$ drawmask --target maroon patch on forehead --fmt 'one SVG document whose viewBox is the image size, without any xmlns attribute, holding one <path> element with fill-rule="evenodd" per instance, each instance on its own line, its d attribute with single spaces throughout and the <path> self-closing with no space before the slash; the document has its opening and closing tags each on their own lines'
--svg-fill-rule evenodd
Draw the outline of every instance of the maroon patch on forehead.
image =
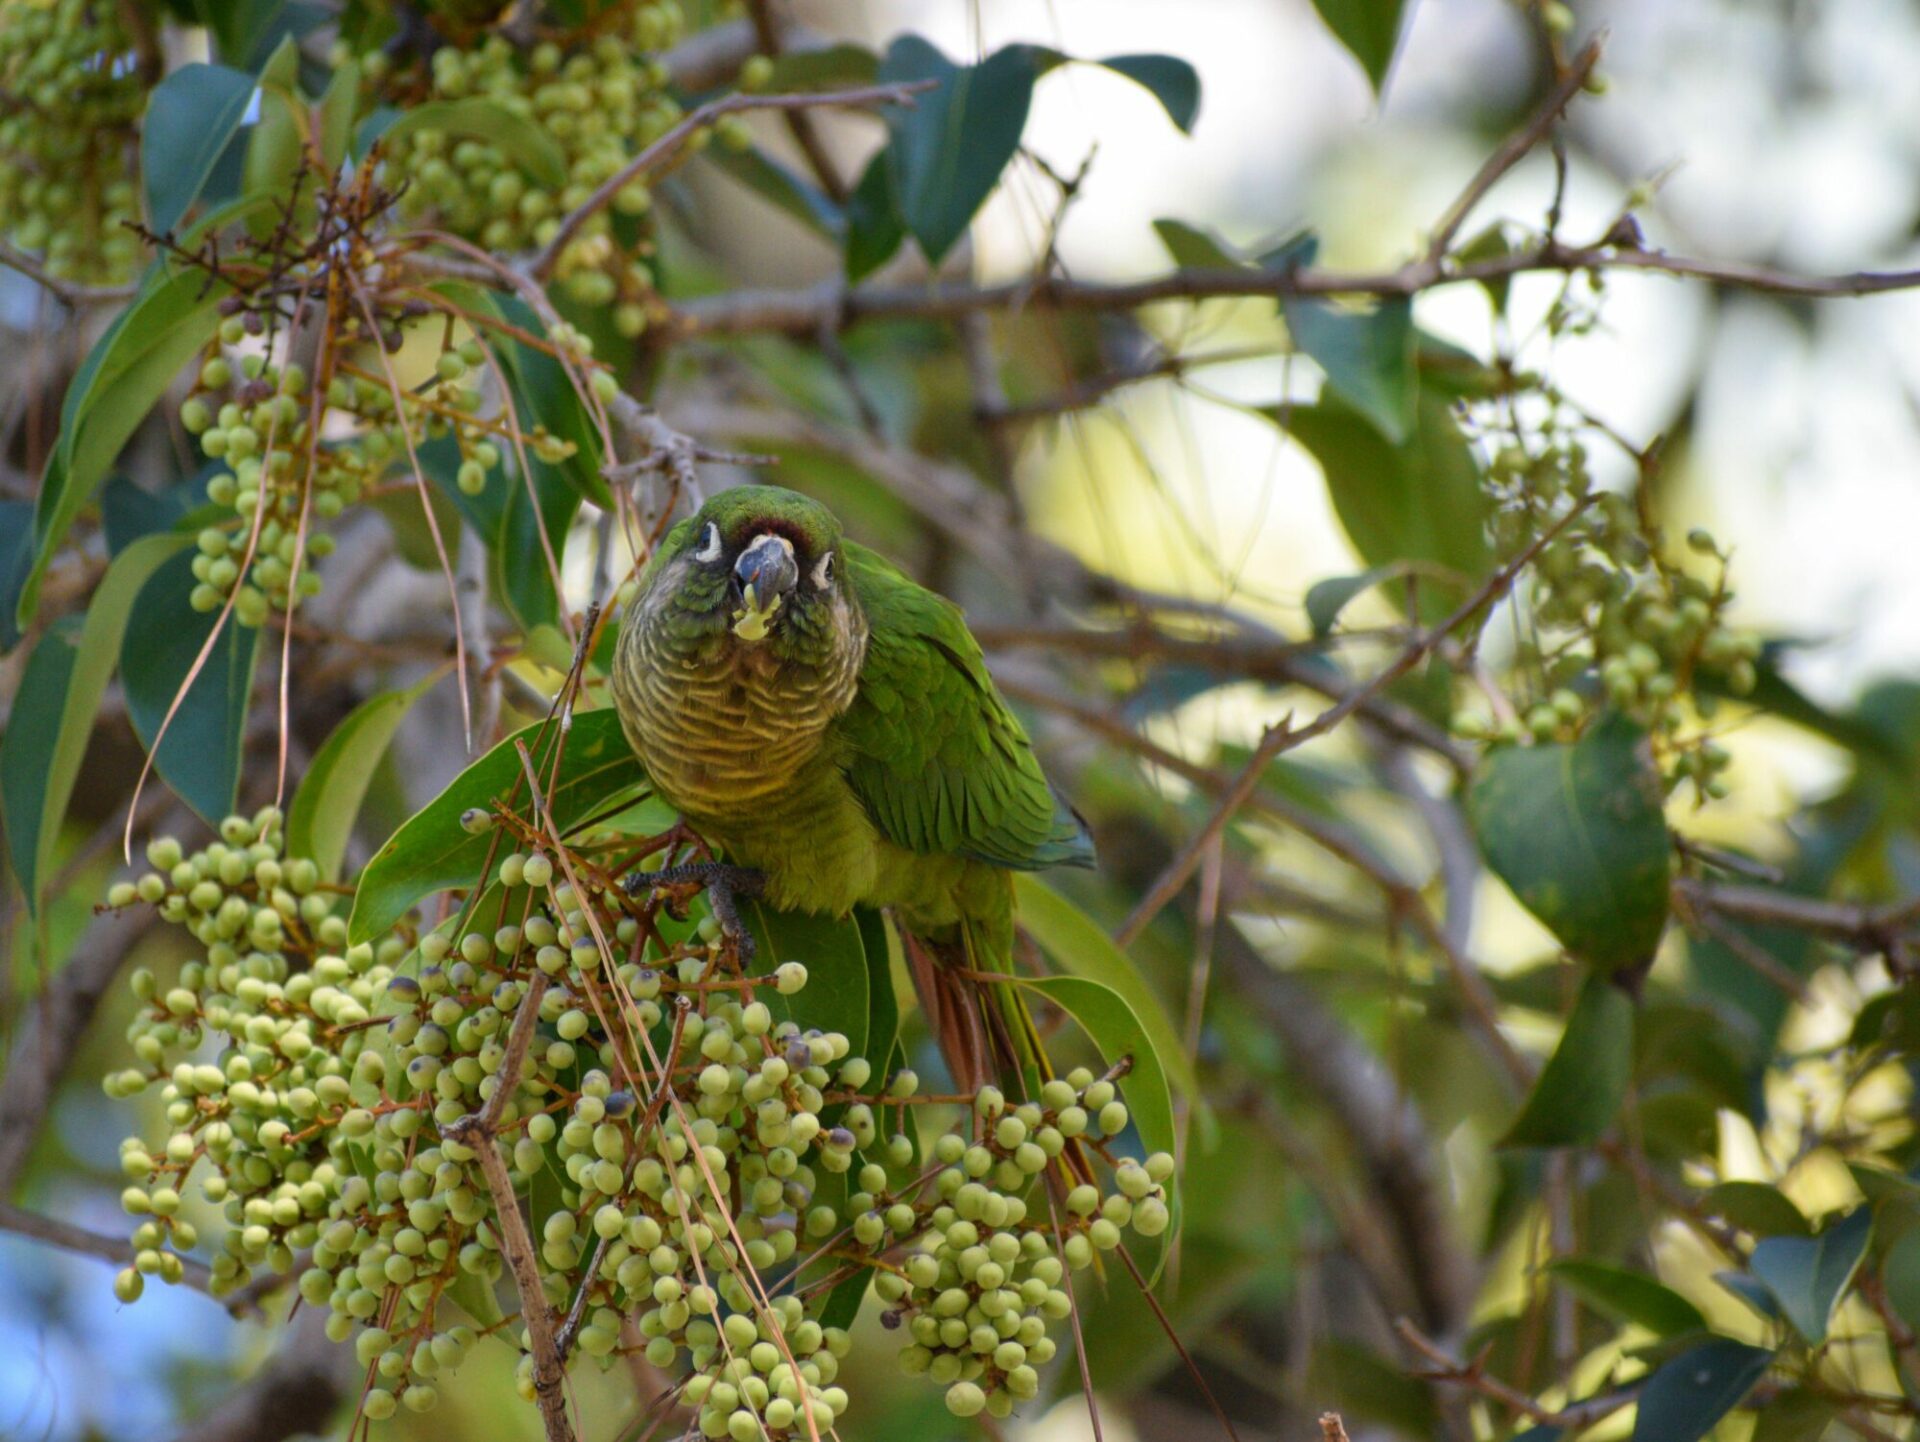
<svg viewBox="0 0 1920 1442">
<path fill-rule="evenodd" d="M 797 560 L 810 556 L 813 543 L 805 528 L 796 522 L 782 517 L 763 516 L 755 518 L 743 518 L 735 522 L 727 536 L 729 549 L 743 548 L 760 535 L 772 534 L 784 537 L 794 547 Z"/>
</svg>

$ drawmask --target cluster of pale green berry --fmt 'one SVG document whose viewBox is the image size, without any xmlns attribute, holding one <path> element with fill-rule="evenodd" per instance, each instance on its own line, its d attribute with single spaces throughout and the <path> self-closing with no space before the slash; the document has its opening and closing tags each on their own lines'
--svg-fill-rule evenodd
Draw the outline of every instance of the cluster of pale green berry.
<svg viewBox="0 0 1920 1442">
<path fill-rule="evenodd" d="M 1492 524 L 1495 546 L 1502 555 L 1516 555 L 1554 527 L 1560 528 L 1532 559 L 1525 631 L 1514 662 L 1535 699 L 1502 723 L 1463 718 L 1468 734 L 1545 741 L 1570 738 L 1602 707 L 1627 715 L 1655 734 L 1671 781 L 1692 780 L 1703 796 L 1722 796 L 1726 751 L 1703 736 L 1688 734 L 1696 718 L 1712 717 L 1719 694 L 1746 695 L 1755 686 L 1760 639 L 1728 625 L 1727 559 L 1709 533 L 1696 529 L 1686 537 L 1691 566 L 1668 554 L 1631 495 L 1593 490 L 1585 447 L 1577 437 L 1550 430 L 1526 445 L 1510 435 L 1494 452 L 1487 477 L 1497 504 Z"/>
<path fill-rule="evenodd" d="M 395 161 L 410 180 L 401 208 L 499 253 L 545 246 L 557 232 L 563 217 L 681 118 L 664 70 L 652 56 L 678 40 L 685 24 L 677 0 L 648 0 L 607 9 L 623 13 L 599 16 L 590 35 L 543 39 L 524 51 L 497 29 L 472 45 L 444 44 L 425 63 L 397 66 L 382 52 L 362 61 L 377 95 L 395 105 L 486 97 L 552 140 L 565 160 L 565 181 L 557 190 L 539 182 L 502 145 L 429 127 L 411 131 L 395 143 Z M 588 219 L 557 259 L 555 273 L 569 296 L 584 305 L 612 306 L 615 324 L 629 336 L 644 329 L 653 280 L 632 225 L 651 208 L 652 194 L 645 180 L 634 180 L 616 193 L 611 208 Z"/>
<path fill-rule="evenodd" d="M 899 1269 L 879 1273 L 873 1289 L 892 1309 L 882 1318 L 895 1328 L 905 1323 L 910 1341 L 900 1355 L 900 1366 L 946 1387 L 946 1404 L 954 1415 L 1007 1417 L 1018 1402 L 1038 1395 L 1039 1372 L 1057 1351 L 1048 1324 L 1065 1319 L 1074 1307 L 1064 1274 L 1090 1266 L 1096 1253 L 1121 1246 L 1123 1227 L 1150 1238 L 1165 1232 L 1171 1217 L 1164 1185 L 1174 1172 L 1174 1158 L 1164 1153 L 1120 1160 L 1112 1172 L 1116 1190 L 1105 1195 L 1089 1180 L 1066 1191 L 1064 1218 L 1033 1210 L 1037 1178 L 1068 1155 L 1084 1160 L 1079 1139 L 1112 1137 L 1125 1130 L 1130 1117 L 1112 1082 L 1082 1070 L 1045 1083 L 1038 1102 L 1010 1106 L 997 1089 L 985 1088 L 974 1101 L 974 1141 L 950 1132 L 936 1141 L 933 1154 L 940 1164 L 931 1209 L 896 1201 L 881 1211 L 882 1196 L 864 1211 L 853 1198 L 855 1239 L 877 1247 L 888 1234 L 915 1238 L 917 1248 Z"/>
<path fill-rule="evenodd" d="M 493 1290 L 506 1269 L 493 1195 L 475 1148 L 499 1145 L 515 1192 L 532 1203 L 536 1271 L 570 1363 L 633 1351 L 678 1374 L 703 1436 L 782 1441 L 828 1431 L 849 1403 L 836 1378 L 851 1341 L 821 1315 L 836 1286 L 868 1275 L 889 1327 L 906 1329 L 901 1365 L 942 1385 L 954 1413 L 1003 1415 L 1036 1391 L 1056 1343 L 1047 1329 L 1072 1311 L 1065 1278 L 1132 1230 L 1150 1238 L 1167 1228 L 1170 1157 L 1113 1161 L 1107 1145 L 1130 1125 L 1114 1082 L 1079 1070 L 1018 1105 L 986 1088 L 923 1161 L 908 1115 L 920 1099 L 910 1070 L 883 1077 L 839 1033 L 805 1028 L 789 1014 L 809 981 L 798 960 L 750 976 L 711 917 L 672 945 L 661 940 L 662 901 L 634 899 L 578 852 L 565 869 L 540 850 L 505 855 L 486 889 L 427 934 L 353 945 L 313 862 L 284 856 L 281 815 L 272 809 L 222 823 L 220 840 L 192 854 L 164 836 L 148 847 L 149 873 L 112 889 L 110 905 L 153 904 L 206 948 L 169 986 L 135 973 L 134 1065 L 106 1078 L 116 1098 L 159 1086 L 170 1133 L 158 1147 L 133 1139 L 122 1148 L 138 1258 L 115 1285 L 131 1301 L 149 1274 L 176 1281 L 199 1236 L 182 1211 L 191 1173 L 225 1224 L 210 1261 L 216 1292 L 297 1268 L 303 1301 L 327 1310 L 329 1336 L 352 1343 L 373 1380 L 362 1407 L 373 1420 L 434 1405 L 438 1378 L 487 1333 L 519 1341 L 521 1392 L 533 1397 L 532 1336 L 499 1313 Z M 528 1040 L 517 1077 L 505 1069 L 517 1026 Z M 492 1108 L 495 1141 L 471 1131 L 472 1119 Z M 1047 1172 L 1062 1178 L 1060 1209 L 1048 1203 Z M 1096 1164 L 1112 1174 L 1109 1194 L 1092 1183 Z"/>
<path fill-rule="evenodd" d="M 202 529 L 198 537 L 191 605 L 212 612 L 233 599 L 235 617 L 244 625 L 261 626 L 273 610 L 290 611 L 323 586 L 316 562 L 332 552 L 335 540 L 321 526 L 355 503 L 388 473 L 410 468 L 409 448 L 451 435 L 460 450 L 455 482 L 466 495 L 481 494 L 512 440 L 505 408 L 490 408 L 479 385 L 487 359 L 480 343 L 470 338 L 443 351 L 428 385 L 402 389 L 400 406 L 384 376 L 335 373 L 317 404 L 305 368 L 255 348 L 231 355 L 261 324 L 235 302 L 203 360 L 193 393 L 180 407 L 181 424 L 207 456 L 223 463 L 204 487 L 209 501 L 234 513 L 234 520 Z M 537 425 L 521 434 L 529 455 L 551 463 L 565 458 L 574 448 Z M 250 543 L 253 562 L 243 575 Z"/>
<path fill-rule="evenodd" d="M 134 163 L 136 126 L 146 102 L 146 85 L 124 18 L 130 7 L 103 0 L 0 0 L 0 227 L 15 246 L 42 256 L 49 275 L 72 282 L 117 283 L 130 279 L 140 260 L 140 242 L 127 223 L 139 220 Z"/>
</svg>

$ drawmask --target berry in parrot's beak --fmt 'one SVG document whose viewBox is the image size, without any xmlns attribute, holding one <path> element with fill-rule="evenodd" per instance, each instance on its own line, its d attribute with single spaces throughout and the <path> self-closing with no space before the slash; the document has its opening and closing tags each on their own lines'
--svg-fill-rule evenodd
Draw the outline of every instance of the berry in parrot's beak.
<svg viewBox="0 0 1920 1442">
<path fill-rule="evenodd" d="M 767 533 L 757 536 L 742 552 L 734 565 L 734 573 L 741 586 L 743 605 L 733 615 L 733 632 L 742 640 L 753 642 L 766 638 L 769 623 L 799 580 L 799 570 L 791 543 L 783 536 Z"/>
</svg>

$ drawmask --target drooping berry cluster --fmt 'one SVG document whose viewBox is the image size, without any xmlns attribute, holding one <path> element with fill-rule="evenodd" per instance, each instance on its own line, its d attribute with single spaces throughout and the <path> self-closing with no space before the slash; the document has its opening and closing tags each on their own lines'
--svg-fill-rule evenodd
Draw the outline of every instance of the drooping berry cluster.
<svg viewBox="0 0 1920 1442">
<path fill-rule="evenodd" d="M 942 1385 L 954 1413 L 1003 1415 L 1040 1389 L 1040 1369 L 1058 1348 L 1048 1329 L 1072 1310 L 1066 1275 L 1120 1244 L 1122 1227 L 1151 1238 L 1168 1227 L 1170 1158 L 1116 1159 L 1109 1147 L 1131 1121 L 1113 1080 L 1078 1070 L 1017 1105 L 990 1087 L 971 1098 L 925 1170 L 907 1113 L 925 1109 L 911 1070 L 884 1076 L 838 1032 L 806 1025 L 808 969 L 795 959 L 751 975 L 715 921 L 673 922 L 668 897 L 635 900 L 602 869 L 619 837 L 556 857 L 521 840 L 453 917 L 414 940 L 408 930 L 355 946 L 313 862 L 283 856 L 280 814 L 224 822 L 220 841 L 190 855 L 166 837 L 148 847 L 152 872 L 113 888 L 111 905 L 155 904 L 207 949 L 170 987 L 136 973 L 141 1010 L 128 1033 L 137 1064 L 107 1078 L 115 1097 L 158 1086 L 172 1132 L 158 1148 L 131 1140 L 122 1151 L 140 1256 L 117 1287 L 131 1301 L 146 1274 L 176 1280 L 200 1236 L 180 1214 L 191 1175 L 225 1224 L 210 1259 L 216 1291 L 304 1263 L 298 1290 L 370 1369 L 369 1418 L 433 1406 L 437 1379 L 486 1334 L 519 1342 L 521 1392 L 534 1396 L 532 1335 L 501 1312 L 494 1289 L 508 1270 L 495 1190 L 477 1149 L 498 1146 L 515 1203 L 532 1211 L 534 1268 L 568 1363 L 634 1351 L 679 1374 L 703 1436 L 782 1441 L 828 1430 L 850 1402 L 835 1380 L 851 1342 L 823 1313 L 844 1288 L 873 1289 L 889 1326 L 905 1329 L 901 1365 Z M 518 820 L 479 810 L 471 827 L 521 836 Z"/>
<path fill-rule="evenodd" d="M 523 156 L 482 136 L 429 127 L 411 129 L 394 141 L 394 161 L 410 179 L 402 210 L 502 254 L 549 245 L 565 216 L 682 117 L 663 68 L 653 56 L 679 39 L 685 24 L 676 0 L 604 6 L 589 30 L 546 37 L 524 49 L 499 28 L 472 43 L 440 45 L 426 60 L 395 63 L 384 53 L 369 55 L 364 62 L 378 96 L 397 105 L 486 99 L 551 142 L 563 160 L 564 180 L 557 188 L 529 172 Z M 570 297 L 585 305 L 612 306 L 616 325 L 629 336 L 642 330 L 654 281 L 632 222 L 651 208 L 652 195 L 645 180 L 634 180 L 617 192 L 610 209 L 590 217 L 558 255 L 554 273 Z"/>
<path fill-rule="evenodd" d="M 0 0 L 0 225 L 10 243 L 43 257 L 47 273 L 58 280 L 89 283 L 119 283 L 130 279 L 140 260 L 139 239 L 127 224 L 140 218 L 135 183 L 136 127 L 146 102 L 148 80 L 125 19 L 139 7 L 102 0 Z"/>
<path fill-rule="evenodd" d="M 1513 665 L 1522 697 L 1511 715 L 1491 719 L 1463 718 L 1465 731 L 1507 740 L 1570 738 L 1603 706 L 1629 716 L 1653 732 L 1670 781 L 1692 780 L 1703 797 L 1725 794 L 1718 775 L 1730 758 L 1693 723 L 1712 716 L 1719 694 L 1746 695 L 1755 685 L 1760 638 L 1730 627 L 1727 558 L 1705 530 L 1690 532 L 1684 557 L 1668 546 L 1634 494 L 1597 490 L 1590 473 L 1587 449 L 1576 424 L 1555 421 L 1523 432 L 1505 408 L 1491 417 L 1484 437 L 1493 451 L 1487 479 L 1495 504 L 1492 539 L 1501 555 L 1516 555 L 1551 532 L 1531 561 Z"/>
</svg>

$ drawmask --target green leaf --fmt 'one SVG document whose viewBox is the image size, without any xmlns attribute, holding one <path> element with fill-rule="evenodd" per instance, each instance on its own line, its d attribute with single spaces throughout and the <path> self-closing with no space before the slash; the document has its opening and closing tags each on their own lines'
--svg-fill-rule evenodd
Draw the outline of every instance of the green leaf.
<svg viewBox="0 0 1920 1442">
<path fill-rule="evenodd" d="M 1169 55 L 1148 53 L 1112 57 L 1095 62 L 1103 67 L 1131 79 L 1154 95 L 1177 127 L 1184 133 L 1191 134 L 1200 105 L 1200 81 L 1194 67 L 1186 61 Z"/>
<path fill-rule="evenodd" d="M 1705 1318 L 1694 1304 L 1654 1278 L 1643 1273 L 1595 1261 L 1569 1258 L 1553 1261 L 1547 1270 L 1585 1302 L 1617 1321 L 1639 1324 L 1664 1337 L 1707 1329 Z"/>
<path fill-rule="evenodd" d="M 471 835 L 459 824 L 462 812 L 517 793 L 517 804 L 526 815 L 531 805 L 514 743 L 525 743 L 549 793 L 547 797 L 555 822 L 563 830 L 595 815 L 620 798 L 633 796 L 645 783 L 645 774 L 620 728 L 616 712 L 608 709 L 575 713 L 556 780 L 549 780 L 554 747 L 562 740 L 558 725 L 531 725 L 503 741 L 463 771 L 439 796 L 403 825 L 379 851 L 360 876 L 349 926 L 350 941 L 372 940 L 386 931 L 423 897 L 446 888 L 474 885 L 491 843 L 490 835 Z"/>
<path fill-rule="evenodd" d="M 810 50 L 789 50 L 773 58 L 771 75 L 765 88 L 768 93 L 787 93 L 811 90 L 849 88 L 874 84 L 879 72 L 880 58 L 865 47 L 848 42 Z"/>
<path fill-rule="evenodd" d="M 898 947 L 897 937 L 882 913 L 864 907 L 854 910 L 853 919 L 860 936 L 867 975 L 868 1012 L 864 1054 L 878 1068 L 887 1067 L 898 1045 L 899 1009 L 893 983 L 893 956 Z"/>
<path fill-rule="evenodd" d="M 76 623 L 65 617 L 42 636 L 27 657 L 0 741 L 0 816 L 4 816 L 10 860 L 31 913 L 38 914 L 38 878 L 50 860 L 52 844 L 59 828 L 59 815 L 48 803 L 47 759 L 58 744 L 60 724 L 78 654 Z"/>
<path fill-rule="evenodd" d="M 337 174 L 348 156 L 352 143 L 361 83 L 361 67 L 356 60 L 348 59 L 335 70 L 319 103 L 316 142 L 329 174 Z"/>
<path fill-rule="evenodd" d="M 1370 568 L 1415 561 L 1462 578 L 1462 589 L 1453 591 L 1427 584 L 1420 588 L 1419 618 L 1432 624 L 1450 613 L 1464 587 L 1493 568 L 1485 531 L 1491 511 L 1477 463 L 1444 400 L 1423 394 L 1417 406 L 1415 435 L 1404 445 L 1394 447 L 1364 417 L 1335 398 L 1312 406 L 1270 412 L 1320 463 L 1336 513 L 1360 557 Z"/>
<path fill-rule="evenodd" d="M 856 282 L 878 269 L 896 253 L 905 236 L 897 206 L 886 147 L 872 158 L 846 204 L 846 274 L 849 282 Z"/>
<path fill-rule="evenodd" d="M 44 473 L 36 507 L 33 532 L 34 556 L 17 605 L 17 623 L 24 626 L 36 612 L 40 579 L 70 525 L 104 479 L 117 455 L 181 369 L 214 334 L 222 288 L 200 272 L 167 273 L 158 266 L 150 270 L 140 293 L 103 334 L 77 372 L 63 401 L 59 434 Z"/>
<path fill-rule="evenodd" d="M 1767 1371 L 1773 1357 L 1772 1351 L 1717 1337 L 1670 1360 L 1652 1375 L 1639 1399 L 1631 1442 L 1697 1442 L 1746 1397 Z"/>
<path fill-rule="evenodd" d="M 1341 612 L 1356 597 L 1381 582 L 1405 574 L 1404 567 L 1390 566 L 1372 568 L 1356 575 L 1331 578 L 1315 583 L 1308 591 L 1304 599 L 1305 608 L 1314 637 L 1322 638 L 1330 634 Z"/>
<path fill-rule="evenodd" d="M 1755 1247 L 1748 1269 L 1771 1290 L 1788 1320 L 1806 1341 L 1818 1347 L 1825 1340 L 1833 1308 L 1851 1281 L 1863 1257 L 1872 1228 L 1872 1209 L 1864 1205 L 1813 1238 L 1782 1236 L 1765 1238 Z"/>
<path fill-rule="evenodd" d="M 1313 297 L 1286 297 L 1281 306 L 1294 347 L 1311 357 L 1325 372 L 1328 387 L 1396 446 L 1407 442 L 1413 431 L 1418 390 L 1410 300 L 1384 300 L 1370 310 L 1347 309 Z"/>
<path fill-rule="evenodd" d="M 1920 1329 L 1920 1229 L 1908 1231 L 1889 1247 L 1881 1264 L 1881 1277 L 1888 1302 L 1896 1314 L 1911 1328 Z"/>
<path fill-rule="evenodd" d="M 1533 1087 L 1517 1120 L 1502 1141 L 1502 1146 L 1549 1148 L 1582 1145 L 1598 1139 L 1612 1122 L 1626 1094 L 1632 1069 L 1634 1012 L 1631 1000 L 1606 977 L 1597 973 L 1587 978 L 1557 1047 Z"/>
<path fill-rule="evenodd" d="M 34 559 L 33 524 L 34 505 L 30 502 L 0 499 L 0 655 L 10 652 L 22 638 L 16 612 Z"/>
<path fill-rule="evenodd" d="M 1794 1388 L 1776 1394 L 1756 1413 L 1755 1427 L 1748 1442 L 1822 1442 L 1830 1426 L 1839 1416 L 1840 1404 L 1805 1388 Z"/>
<path fill-rule="evenodd" d="M 426 102 L 400 113 L 386 129 L 371 133 L 363 124 L 356 143 L 362 152 L 377 138 L 393 153 L 398 142 L 416 131 L 429 130 L 476 139 L 499 150 L 509 163 L 516 165 L 538 184 L 557 190 L 565 185 L 567 177 L 565 153 L 544 127 L 533 124 L 497 100 L 484 97 Z"/>
<path fill-rule="evenodd" d="M 1766 1322 L 1778 1322 L 1783 1318 L 1778 1302 L 1770 1290 L 1756 1278 L 1744 1272 L 1723 1270 L 1714 1273 L 1714 1280 L 1751 1309 L 1757 1317 Z"/>
<path fill-rule="evenodd" d="M 850 1042 L 850 1055 L 865 1056 L 869 1021 L 869 967 L 860 927 L 853 919 L 777 911 L 756 900 L 743 904 L 740 912 L 757 945 L 752 975 L 769 975 L 781 962 L 800 961 L 809 969 L 808 984 L 791 998 L 771 991 L 760 993 L 777 1020 L 791 1020 L 802 1027 L 843 1033 Z"/>
<path fill-rule="evenodd" d="M 1232 251 L 1213 231 L 1196 227 L 1174 218 L 1158 218 L 1153 223 L 1154 229 L 1176 266 L 1185 269 L 1218 270 L 1245 269 L 1247 263 Z"/>
<path fill-rule="evenodd" d="M 495 1326 L 503 1320 L 504 1314 L 493 1285 L 486 1277 L 458 1269 L 453 1280 L 446 1288 L 446 1296 L 459 1307 L 479 1329 L 486 1330 Z"/>
<path fill-rule="evenodd" d="M 1016 152 L 1030 106 L 1037 68 L 1028 46 L 1006 47 L 975 66 L 958 67 L 920 36 L 907 35 L 895 40 L 880 71 L 883 82 L 936 81 L 935 88 L 916 94 L 913 105 L 888 107 L 887 117 L 891 140 L 886 152 L 901 220 L 930 262 L 937 264 L 958 240 Z"/>
<path fill-rule="evenodd" d="M 496 342 L 495 348 L 510 385 L 517 413 L 523 424 L 543 423 L 552 435 L 573 445 L 572 455 L 550 466 L 529 454 L 529 463 L 537 479 L 551 471 L 583 500 L 609 510 L 615 505 L 602 470 L 601 434 L 563 365 L 547 352 L 516 341 Z M 538 335 L 544 328 L 535 313 L 519 297 L 467 288 L 475 306 L 489 308 L 510 326 Z M 561 535 L 552 536 L 556 554 L 561 550 Z"/>
<path fill-rule="evenodd" d="M 1498 748 L 1485 755 L 1467 791 L 1466 809 L 1489 865 L 1524 904 L 1579 960 L 1607 972 L 1642 965 L 1653 957 L 1668 915 L 1670 854 L 1660 784 L 1644 731 L 1623 717 L 1608 714 L 1575 743 Z"/>
<path fill-rule="evenodd" d="M 1812 1226 L 1797 1207 L 1774 1186 L 1754 1181 L 1727 1181 L 1708 1188 L 1701 1199 L 1706 1212 L 1757 1237 L 1784 1236 L 1811 1237 Z"/>
<path fill-rule="evenodd" d="M 152 753 L 154 769 L 183 801 L 214 827 L 233 809 L 243 755 L 247 713 L 261 633 L 228 617 L 218 631 L 203 665 L 182 698 L 181 689 L 220 619 L 220 612 L 194 612 L 188 598 L 197 583 L 191 572 L 191 554 L 176 554 L 158 566 L 140 589 L 124 631 L 119 661 L 129 716 L 137 735 Z M 170 723 L 165 718 L 180 698 Z"/>
<path fill-rule="evenodd" d="M 1174 1022 L 1131 960 L 1099 925 L 1066 898 L 1032 873 L 1014 874 L 1017 920 L 1057 964 L 1075 975 L 1101 984 L 1119 996 L 1131 1009 L 1172 1084 L 1188 1099 L 1204 1106 L 1198 1080 Z"/>
<path fill-rule="evenodd" d="M 151 94 L 141 133 L 141 163 L 149 224 L 157 234 L 170 234 L 199 196 L 220 157 L 243 120 L 257 86 L 253 76 L 219 65 L 188 63 L 164 78 Z"/>
<path fill-rule="evenodd" d="M 739 153 L 722 147 L 709 147 L 705 155 L 717 168 L 835 245 L 841 244 L 846 228 L 846 219 L 840 208 L 814 185 L 756 147 Z"/>
<path fill-rule="evenodd" d="M 378 694 L 358 706 L 336 728 L 314 756 L 287 811 L 286 854 L 314 859 L 326 881 L 337 881 L 352 829 L 371 779 L 399 725 L 416 700 L 442 678 L 437 671 L 412 688 Z"/>
<path fill-rule="evenodd" d="M 189 543 L 184 536 L 160 535 L 134 541 L 114 560 L 91 598 L 83 624 L 48 631 L 29 660 L 4 738 L 0 738 L 0 798 L 13 865 L 30 912 L 38 914 L 41 881 L 50 878 L 50 857 L 92 734 L 98 707 L 121 651 L 122 638 L 133 602 L 155 570 Z"/>
<path fill-rule="evenodd" d="M 1406 0 L 1313 0 L 1315 8 L 1328 28 L 1360 63 L 1376 93 L 1382 90 L 1398 42 Z"/>
<path fill-rule="evenodd" d="M 1094 1043 L 1110 1066 L 1124 1056 L 1132 1058 L 1132 1071 L 1118 1083 L 1146 1151 L 1176 1154 L 1176 1135 L 1172 1102 L 1164 1067 L 1136 1013 L 1119 993 L 1099 982 L 1078 976 L 1056 976 L 1044 978 L 1010 977 L 1010 983 L 1043 995 L 1068 1014 Z M 1180 1188 L 1177 1183 L 1168 1189 L 1172 1221 L 1160 1238 L 1157 1256 L 1142 1259 L 1141 1266 L 1150 1286 L 1179 1232 L 1181 1212 Z"/>
</svg>

